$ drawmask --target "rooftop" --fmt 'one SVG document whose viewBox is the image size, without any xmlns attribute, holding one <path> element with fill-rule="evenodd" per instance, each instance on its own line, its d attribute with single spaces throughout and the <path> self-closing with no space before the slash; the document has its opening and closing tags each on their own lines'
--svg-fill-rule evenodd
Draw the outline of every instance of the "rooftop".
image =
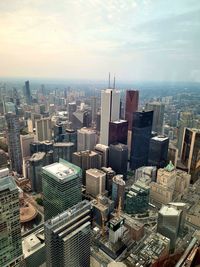
<svg viewBox="0 0 200 267">
<path fill-rule="evenodd" d="M 9 191 L 17 190 L 17 187 L 13 177 L 9 176 L 5 177 L 4 177 L 0 179 L 0 192 L 1 192 L 5 190 L 11 190 Z"/>
<path fill-rule="evenodd" d="M 35 161 L 33 162 L 41 160 L 45 157 L 45 154 L 46 156 L 45 152 L 36 152 L 38 153 L 34 153 L 30 159 L 30 161 Z"/>
<path fill-rule="evenodd" d="M 89 169 L 86 171 L 86 175 L 88 173 L 89 174 L 96 177 L 103 176 L 107 175 L 105 174 L 106 173 L 98 169 L 95 168 L 91 169 L 93 168 Z"/>
<path fill-rule="evenodd" d="M 54 143 L 53 146 L 54 147 L 69 147 L 74 146 L 74 143 L 70 142 L 56 142 L 58 143 Z"/>
<path fill-rule="evenodd" d="M 55 179 L 61 182 L 66 180 L 68 181 L 72 179 L 81 172 L 81 169 L 77 166 L 66 161 L 61 159 L 58 160 L 60 161 L 46 166 L 42 168 L 43 172 Z"/>
<path fill-rule="evenodd" d="M 154 137 L 152 137 L 152 140 L 159 141 L 161 142 L 169 139 L 168 137 L 160 135 Z"/>
<path fill-rule="evenodd" d="M 161 215 L 174 216 L 178 216 L 180 214 L 180 210 L 175 209 L 177 208 L 167 206 L 163 206 L 160 210 L 159 213 L 163 214 Z"/>
</svg>

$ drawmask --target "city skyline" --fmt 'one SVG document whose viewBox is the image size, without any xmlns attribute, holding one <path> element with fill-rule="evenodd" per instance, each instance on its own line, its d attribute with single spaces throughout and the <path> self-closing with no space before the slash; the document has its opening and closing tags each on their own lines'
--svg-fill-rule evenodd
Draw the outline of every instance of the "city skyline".
<svg viewBox="0 0 200 267">
<path fill-rule="evenodd" d="M 194 0 L 190 1 L 156 1 L 149 0 L 141 1 L 137 0 L 129 1 L 108 1 L 77 1 L 71 2 L 63 0 L 58 3 L 43 0 L 35 1 L 14 1 L 0 2 L 0 22 L 2 26 L 0 30 L 0 54 L 3 63 L 0 68 L 1 77 L 21 77 L 81 79 L 87 79 L 91 78 L 103 80 L 108 72 L 116 73 L 118 80 L 132 81 L 137 80 L 146 81 L 150 80 L 167 81 L 199 81 L 200 65 L 198 58 L 200 50 L 198 31 L 200 23 L 199 13 L 200 7 L 200 2 Z"/>
</svg>

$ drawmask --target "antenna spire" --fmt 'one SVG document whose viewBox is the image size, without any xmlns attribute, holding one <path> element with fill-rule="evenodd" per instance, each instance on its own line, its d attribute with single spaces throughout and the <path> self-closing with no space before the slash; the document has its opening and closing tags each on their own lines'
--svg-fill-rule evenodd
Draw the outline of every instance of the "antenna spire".
<svg viewBox="0 0 200 267">
<path fill-rule="evenodd" d="M 113 88 L 114 90 L 115 88 L 115 75 L 114 75 Z"/>
<path fill-rule="evenodd" d="M 109 73 L 109 79 L 108 84 L 108 88 L 110 88 L 110 71 Z"/>
</svg>

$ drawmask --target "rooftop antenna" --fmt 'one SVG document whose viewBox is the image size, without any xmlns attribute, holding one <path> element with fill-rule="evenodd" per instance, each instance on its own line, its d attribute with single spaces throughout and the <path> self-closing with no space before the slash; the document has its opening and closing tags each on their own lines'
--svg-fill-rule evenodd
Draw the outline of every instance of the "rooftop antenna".
<svg viewBox="0 0 200 267">
<path fill-rule="evenodd" d="M 109 73 L 109 79 L 108 84 L 108 88 L 110 88 L 110 71 Z"/>
<path fill-rule="evenodd" d="M 115 88 L 115 75 L 114 75 L 113 88 L 114 90 Z"/>
</svg>

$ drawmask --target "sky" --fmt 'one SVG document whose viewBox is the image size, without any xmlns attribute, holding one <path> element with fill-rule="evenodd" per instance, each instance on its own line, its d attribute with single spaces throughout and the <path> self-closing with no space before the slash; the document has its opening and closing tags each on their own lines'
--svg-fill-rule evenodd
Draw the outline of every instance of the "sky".
<svg viewBox="0 0 200 267">
<path fill-rule="evenodd" d="M 200 0 L 57 0 L 0 0 L 0 77 L 22 77 L 78 79 L 97 79 L 102 80 L 107 79 L 109 71 L 121 81 L 191 81 L 200 82 Z"/>
</svg>

